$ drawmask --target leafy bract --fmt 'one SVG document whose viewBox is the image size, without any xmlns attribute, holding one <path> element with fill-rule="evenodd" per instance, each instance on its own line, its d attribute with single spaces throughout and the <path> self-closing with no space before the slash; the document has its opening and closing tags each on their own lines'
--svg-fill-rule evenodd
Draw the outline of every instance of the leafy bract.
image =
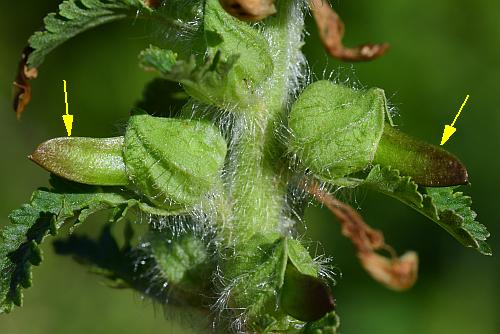
<svg viewBox="0 0 500 334">
<path fill-rule="evenodd" d="M 199 59 L 194 53 L 189 57 L 184 56 L 180 57 L 174 51 L 151 46 L 139 55 L 141 65 L 145 68 L 157 70 L 164 78 L 181 83 L 189 95 L 202 102 L 222 108 L 232 107 L 243 108 L 247 107 L 255 102 L 255 98 L 259 93 L 259 85 L 270 76 L 273 70 L 273 63 L 269 50 L 268 42 L 258 29 L 233 17 L 224 11 L 217 0 L 208 0 L 205 5 L 204 21 L 205 39 L 208 49 L 206 59 Z"/>
<path fill-rule="evenodd" d="M 384 116 L 387 110 L 384 92 L 380 89 L 358 90 L 323 80 L 311 84 L 302 92 L 292 108 L 289 118 L 289 124 L 291 132 L 290 147 L 293 153 L 297 154 L 304 166 L 308 168 L 320 178 L 330 181 L 364 169 L 373 159 L 384 128 Z"/>
<path fill-rule="evenodd" d="M 44 26 L 45 30 L 37 32 L 29 39 L 29 44 L 35 50 L 29 55 L 28 62 L 29 67 L 39 67 L 43 62 L 46 55 L 61 44 L 80 33 L 102 24 L 127 17 L 133 17 L 137 15 L 137 11 L 144 11 L 151 12 L 150 8 L 146 6 L 142 0 L 117 0 L 113 1 L 99 0 L 65 0 L 59 7 L 59 13 L 49 13 L 44 19 Z"/>
<path fill-rule="evenodd" d="M 197 0 L 171 1 L 164 1 L 159 7 L 154 5 L 155 1 L 139 0 L 65 0 L 59 7 L 58 13 L 50 13 L 44 19 L 44 29 L 35 33 L 29 40 L 30 47 L 34 49 L 27 60 L 30 68 L 39 67 L 50 52 L 66 41 L 87 30 L 106 23 L 127 18 L 149 18 L 162 29 L 162 34 L 172 49 L 177 49 L 184 54 L 192 50 L 194 46 L 198 47 L 204 44 L 197 41 L 202 38 L 201 25 L 203 15 L 202 2 Z M 191 40 L 189 51 L 179 43 L 180 37 L 183 41 Z"/>
<path fill-rule="evenodd" d="M 484 255 L 491 255 L 491 249 L 485 240 L 490 236 L 485 226 L 476 221 L 476 213 L 470 208 L 471 204 L 471 198 L 463 195 L 463 193 L 454 191 L 455 187 L 429 188 L 418 188 L 417 184 L 408 176 L 400 176 L 399 171 L 388 167 L 383 167 L 376 165 L 372 169 L 363 183 L 365 186 L 395 198 L 408 205 L 435 222 L 447 231 L 460 242 L 465 246 L 474 248 Z"/>
<path fill-rule="evenodd" d="M 149 258 L 154 259 L 161 276 L 167 284 L 178 290 L 181 290 L 188 294 L 195 295 L 206 294 L 211 283 L 211 279 L 207 279 L 215 268 L 211 262 L 206 243 L 200 238 L 193 233 L 189 233 L 173 238 L 170 233 L 161 231 L 155 231 L 148 234 L 148 241 L 151 254 Z"/>
<path fill-rule="evenodd" d="M 190 207 L 201 202 L 202 198 L 217 184 L 225 160 L 227 145 L 219 130 L 209 122 L 185 119 L 161 118 L 148 115 L 137 109 L 130 119 L 125 135 L 123 156 L 125 163 L 126 173 L 134 186 L 157 206 L 172 209 L 180 209 Z"/>
<path fill-rule="evenodd" d="M 225 276 L 229 283 L 227 289 L 229 305 L 236 305 L 245 309 L 244 320 L 250 330 L 260 332 L 284 331 L 289 330 L 302 321 L 310 321 L 320 318 L 333 309 L 334 305 L 329 286 L 322 279 L 318 278 L 319 266 L 313 260 L 306 249 L 298 241 L 287 238 L 279 238 L 272 242 L 263 242 L 266 238 L 258 234 L 243 245 L 238 246 L 236 252 L 224 262 L 223 269 Z M 277 296 L 281 297 L 277 308 Z"/>
<path fill-rule="evenodd" d="M 207 0 L 205 6 L 205 14 L 204 21 L 205 35 L 208 45 L 208 53 L 214 57 L 220 50 L 224 60 L 229 60 L 232 55 L 238 55 L 239 57 L 235 62 L 231 71 L 229 72 L 224 86 L 226 98 L 226 103 L 235 104 L 244 107 L 254 103 L 254 97 L 258 94 L 257 90 L 259 85 L 273 73 L 273 60 L 269 50 L 269 45 L 263 33 L 256 28 L 230 15 L 222 9 L 218 0 Z"/>
<path fill-rule="evenodd" d="M 195 56 L 191 56 L 188 60 L 178 60 L 177 54 L 170 50 L 162 49 L 151 45 L 149 48 L 141 52 L 139 56 L 141 66 L 148 70 L 157 70 L 165 79 L 181 83 L 188 94 L 200 101 L 209 104 L 221 107 L 225 106 L 230 99 L 228 85 L 228 76 L 230 71 L 238 57 L 235 55 L 231 56 L 226 60 L 221 59 L 220 52 L 208 58 L 203 63 L 198 64 Z"/>
<path fill-rule="evenodd" d="M 76 224 L 85 221 L 89 215 L 98 211 L 109 209 L 113 209 L 111 221 L 117 221 L 123 218 L 129 209 L 134 206 L 147 213 L 169 215 L 169 212 L 150 207 L 147 203 L 140 202 L 115 188 L 101 188 L 63 182 L 55 180 L 53 190 L 43 189 L 35 191 L 32 196 L 30 203 L 24 205 L 10 214 L 10 224 L 6 225 L 0 232 L 0 313 L 9 313 L 15 305 L 21 306 L 22 302 L 22 288 L 27 288 L 31 286 L 31 265 L 39 265 L 41 261 L 41 252 L 39 245 L 48 234 L 55 235 L 61 226 L 69 219 L 74 218 Z"/>
</svg>

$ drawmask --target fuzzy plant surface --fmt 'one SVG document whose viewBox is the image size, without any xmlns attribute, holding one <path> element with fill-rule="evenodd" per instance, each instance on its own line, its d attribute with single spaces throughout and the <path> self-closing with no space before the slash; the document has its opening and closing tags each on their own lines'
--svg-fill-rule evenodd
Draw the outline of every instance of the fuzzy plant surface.
<svg viewBox="0 0 500 334">
<path fill-rule="evenodd" d="M 71 232 L 91 214 L 104 210 L 111 213 L 98 240 L 73 234 L 54 243 L 57 253 L 73 256 L 105 279 L 111 287 L 134 289 L 159 304 L 196 308 L 207 320 L 207 332 L 270 333 L 335 333 L 340 325 L 334 297 L 335 269 L 328 257 L 308 251 L 309 239 L 296 228 L 308 203 L 316 200 L 336 214 L 344 235 L 351 239 L 362 266 L 375 279 L 391 289 L 402 290 L 411 287 L 417 277 L 418 256 L 412 251 L 399 256 L 384 241 L 382 233 L 369 227 L 352 207 L 333 196 L 338 189 L 364 188 L 393 197 L 442 227 L 462 244 L 489 256 L 486 228 L 476 221 L 470 198 L 457 191 L 457 186 L 469 183 L 466 168 L 453 154 L 400 133 L 393 123 L 384 92 L 381 88 L 357 89 L 326 80 L 312 82 L 303 53 L 304 18 L 311 10 L 326 49 L 332 56 L 347 61 L 370 60 L 383 54 L 388 45 L 367 45 L 349 49 L 342 45 L 343 24 L 326 1 L 282 0 L 273 1 L 215 0 L 65 0 L 56 12 L 44 18 L 44 30 L 34 33 L 24 51 L 15 85 L 15 108 L 19 117 L 32 97 L 29 81 L 35 77 L 46 56 L 59 45 L 78 34 L 100 24 L 126 18 L 147 20 L 163 32 L 138 55 L 140 66 L 159 75 L 146 87 L 143 100 L 132 108 L 124 135 L 111 138 L 62 137 L 45 141 L 30 155 L 30 159 L 51 173 L 51 187 L 36 190 L 28 203 L 10 213 L 10 222 L 0 231 L 0 313 L 8 313 L 22 304 L 23 290 L 32 285 L 32 268 L 42 261 L 40 245 L 49 235 L 56 236 L 63 224 L 71 224 Z M 119 247 L 109 224 L 124 222 L 125 243 Z M 149 230 L 134 245 L 132 224 L 147 221 Z M 174 96 L 181 100 L 181 108 L 168 107 Z"/>
</svg>

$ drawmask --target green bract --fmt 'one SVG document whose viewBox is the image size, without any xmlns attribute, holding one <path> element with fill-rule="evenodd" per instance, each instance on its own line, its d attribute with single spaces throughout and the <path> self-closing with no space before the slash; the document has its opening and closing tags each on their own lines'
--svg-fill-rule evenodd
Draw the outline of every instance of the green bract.
<svg viewBox="0 0 500 334">
<path fill-rule="evenodd" d="M 152 46 L 141 52 L 139 56 L 142 67 L 148 70 L 153 69 L 159 72 L 165 79 L 176 82 L 181 83 L 188 94 L 194 98 L 204 103 L 216 105 L 222 107 L 232 101 L 232 92 L 227 90 L 230 86 L 228 79 L 232 68 L 239 56 L 234 55 L 229 57 L 225 60 L 221 60 L 221 54 L 217 53 L 213 57 L 209 57 L 200 64 L 197 63 L 195 57 L 191 57 L 187 60 L 178 60 L 177 55 L 171 51 Z"/>
<path fill-rule="evenodd" d="M 138 11 L 143 11 L 149 15 L 150 9 L 140 0 L 121 0 L 115 1 L 91 0 L 81 1 L 69 0 L 63 2 L 59 7 L 59 13 L 50 13 L 44 20 L 45 30 L 37 32 L 29 39 L 30 47 L 34 48 L 34 52 L 29 56 L 28 63 L 31 67 L 38 67 L 43 63 L 45 56 L 58 46 L 76 35 L 96 26 L 112 21 L 129 17 L 134 17 Z"/>
<path fill-rule="evenodd" d="M 267 237 L 258 234 L 237 249 L 238 256 L 229 257 L 225 262 L 223 269 L 229 282 L 227 290 L 228 294 L 228 302 L 230 306 L 243 306 L 246 310 L 246 318 L 249 328 L 259 333 L 271 330 L 289 330 L 293 324 L 299 322 L 293 318 L 303 321 L 311 321 L 319 319 L 335 308 L 330 288 L 322 279 L 318 278 L 319 268 L 301 243 L 293 239 L 281 237 L 273 241 L 265 241 Z"/>
<path fill-rule="evenodd" d="M 258 85 L 268 78 L 273 71 L 273 61 L 269 52 L 268 42 L 263 34 L 257 29 L 233 17 L 224 11 L 221 7 L 218 0 L 207 0 L 205 7 L 205 33 L 208 45 L 208 52 L 213 56 L 220 50 L 224 58 L 233 55 L 238 55 L 238 59 L 220 87 L 221 91 L 219 94 L 224 96 L 223 100 L 228 106 L 233 105 L 237 105 L 240 107 L 247 107 L 252 104 L 254 99 L 257 94 Z"/>
<path fill-rule="evenodd" d="M 291 131 L 290 146 L 292 152 L 297 154 L 304 166 L 308 168 L 316 175 L 326 180 L 333 180 L 364 169 L 370 164 L 373 159 L 384 128 L 384 116 L 386 112 L 386 103 L 385 96 L 382 90 L 377 88 L 366 90 L 355 90 L 342 85 L 334 84 L 328 81 L 318 81 L 308 86 L 301 94 L 293 106 L 289 118 L 289 126 Z"/>
<path fill-rule="evenodd" d="M 108 209 L 114 209 L 110 219 L 113 222 L 123 219 L 130 208 L 135 207 L 147 214 L 166 215 L 170 213 L 153 208 L 148 205 L 133 198 L 129 194 L 114 188 L 108 187 L 104 189 L 72 183 L 55 178 L 51 180 L 52 189 L 41 189 L 34 192 L 29 203 L 12 212 L 9 217 L 11 224 L 0 231 L 0 313 L 9 313 L 15 305 L 20 306 L 23 298 L 22 288 L 27 288 L 31 286 L 32 273 L 31 271 L 32 265 L 39 265 L 42 260 L 41 250 L 38 245 L 50 234 L 56 235 L 61 226 L 69 219 L 73 219 L 74 226 L 85 221 L 92 213 Z"/>
<path fill-rule="evenodd" d="M 192 234 L 187 234 L 175 237 L 164 232 L 150 233 L 148 240 L 152 258 L 154 258 L 160 273 L 165 281 L 174 288 L 187 294 L 191 294 L 195 297 L 204 292 L 211 283 L 207 276 L 213 268 L 210 262 L 210 256 L 206 244 L 198 237 Z"/>
<path fill-rule="evenodd" d="M 205 38 L 208 48 L 207 56 L 199 57 L 192 56 L 187 59 L 178 59 L 178 55 L 170 50 L 153 47 L 144 50 L 140 55 L 141 65 L 147 69 L 155 69 L 167 79 L 181 83 L 189 95 L 202 102 L 224 108 L 228 107 L 247 108 L 254 102 L 257 95 L 262 94 L 258 89 L 260 84 L 269 77 L 273 70 L 273 63 L 269 50 L 268 43 L 262 34 L 255 28 L 233 17 L 222 10 L 218 0 L 208 0 L 205 5 Z"/>
<path fill-rule="evenodd" d="M 204 195 L 208 193 L 218 182 L 226 154 L 226 142 L 217 129 L 210 123 L 203 121 L 154 117 L 138 112 L 131 117 L 125 134 L 123 154 L 127 174 L 132 184 L 158 206 L 171 208 L 192 206 L 199 203 Z"/>
</svg>

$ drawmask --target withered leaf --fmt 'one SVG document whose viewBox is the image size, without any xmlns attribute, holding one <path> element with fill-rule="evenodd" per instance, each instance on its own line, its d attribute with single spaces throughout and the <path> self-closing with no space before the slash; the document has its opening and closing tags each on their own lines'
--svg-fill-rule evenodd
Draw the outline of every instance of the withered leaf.
<svg viewBox="0 0 500 334">
<path fill-rule="evenodd" d="M 417 278 L 418 270 L 418 256 L 414 251 L 409 251 L 399 257 L 388 258 L 374 252 L 358 253 L 358 255 L 363 267 L 370 275 L 374 279 L 380 283 L 393 290 L 400 291 L 405 290 L 413 286 Z"/>
<path fill-rule="evenodd" d="M 345 61 L 367 61 L 375 59 L 383 55 L 388 50 L 389 46 L 387 43 L 379 44 L 365 44 L 352 48 L 345 47 L 342 43 L 342 39 L 345 31 L 343 22 L 338 15 L 330 6 L 326 0 L 309 0 L 310 7 L 318 28 L 320 37 L 326 49 L 332 57 Z"/>
<path fill-rule="evenodd" d="M 302 182 L 303 188 L 308 192 L 319 202 L 326 206 L 337 218 L 341 224 L 342 234 L 351 240 L 356 249 L 358 257 L 363 267 L 370 275 L 374 279 L 380 283 L 391 289 L 399 291 L 410 288 L 416 281 L 418 270 L 418 255 L 414 252 L 408 252 L 400 257 L 398 257 L 392 247 L 386 244 L 382 232 L 374 229 L 367 225 L 359 213 L 350 206 L 340 201 L 334 197 L 327 191 L 321 187 L 317 181 Z M 386 257 L 376 253 L 380 250 L 384 250 L 389 252 L 390 256 Z"/>
<path fill-rule="evenodd" d="M 19 62 L 18 69 L 15 81 L 13 83 L 13 107 L 16 113 L 16 117 L 19 119 L 22 113 L 31 100 L 31 93 L 32 95 L 30 80 L 37 77 L 38 73 L 37 68 L 29 68 L 27 64 L 28 56 L 34 50 L 28 46 L 23 51 L 21 58 Z"/>
<path fill-rule="evenodd" d="M 276 9 L 274 4 L 274 0 L 219 0 L 222 7 L 230 14 L 242 20 L 247 21 L 260 21 L 268 16 L 276 13 Z"/>
</svg>

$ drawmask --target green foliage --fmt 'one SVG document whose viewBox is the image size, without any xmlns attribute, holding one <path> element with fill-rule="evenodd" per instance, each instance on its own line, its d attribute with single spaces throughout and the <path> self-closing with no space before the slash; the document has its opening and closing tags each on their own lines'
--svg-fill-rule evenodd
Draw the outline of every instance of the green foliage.
<svg viewBox="0 0 500 334">
<path fill-rule="evenodd" d="M 143 0 L 123 0 L 115 1 L 93 0 L 65 0 L 59 7 L 59 12 L 47 15 L 44 20 L 44 26 L 45 30 L 35 33 L 29 40 L 29 44 L 34 50 L 30 55 L 28 59 L 28 63 L 30 67 L 38 67 L 43 63 L 45 56 L 61 44 L 80 33 L 97 26 L 112 21 L 129 17 L 134 17 L 138 10 L 150 12 L 149 8 L 145 6 Z"/>
<path fill-rule="evenodd" d="M 217 129 L 210 123 L 202 121 L 152 117 L 137 110 L 131 117 L 126 131 L 124 143 L 124 159 L 127 173 L 132 183 L 136 187 L 154 203 L 160 207 L 179 209 L 192 206 L 200 202 L 203 196 L 213 189 L 217 183 L 226 154 L 226 142 Z"/>
<path fill-rule="evenodd" d="M 442 227 L 465 246 L 474 248 L 483 254 L 487 255 L 491 255 L 491 250 L 489 246 L 485 241 L 490 235 L 485 226 L 476 221 L 476 213 L 470 208 L 471 202 L 470 197 L 465 196 L 460 192 L 454 192 L 455 187 L 431 188 L 425 188 L 419 189 L 416 183 L 413 182 L 410 177 L 404 176 L 400 176 L 399 171 L 393 169 L 389 167 L 383 167 L 376 165 L 370 172 L 363 183 L 365 186 L 395 198 L 408 205 L 435 222 Z"/>
<path fill-rule="evenodd" d="M 106 278 L 110 286 L 133 288 L 165 305 L 166 300 L 207 310 L 216 296 L 222 317 L 234 323 L 237 331 L 265 333 L 274 332 L 319 334 L 335 333 L 339 325 L 329 279 L 320 276 L 324 269 L 295 237 L 290 211 L 288 190 L 298 185 L 303 188 L 303 170 L 310 170 L 315 178 L 337 185 L 362 185 L 396 198 L 438 223 L 462 243 L 485 254 L 492 254 L 485 241 L 489 234 L 470 208 L 471 200 L 450 188 L 423 188 L 418 185 L 450 185 L 453 179 L 466 180 L 466 169 L 458 162 L 460 176 L 445 170 L 454 156 L 395 134 L 394 130 L 383 123 L 387 108 L 384 92 L 380 89 L 357 90 L 323 80 L 311 84 L 300 92 L 302 79 L 307 76 L 301 67 L 304 62 L 301 52 L 304 19 L 303 2 L 276 1 L 277 14 L 257 24 L 242 22 L 224 11 L 218 1 L 67 0 L 61 5 L 59 14 L 50 14 L 45 20 L 45 31 L 36 33 L 29 41 L 34 50 L 27 62 L 32 67 L 39 66 L 48 52 L 75 35 L 99 24 L 135 15 L 159 23 L 165 30 L 167 48 L 151 46 L 139 54 L 140 65 L 148 70 L 155 70 L 163 77 L 149 85 L 140 104 L 157 118 L 136 109 L 132 112 L 124 136 L 109 139 L 75 138 L 55 139 L 42 144 L 32 156 L 33 160 L 48 170 L 76 183 L 54 182 L 52 190 L 36 190 L 30 203 L 11 213 L 11 223 L 0 233 L 0 311 L 7 312 L 21 303 L 22 288 L 31 285 L 31 266 L 41 262 L 39 245 L 48 234 L 55 234 L 65 221 L 81 222 L 94 212 L 113 208 L 111 222 L 121 220 L 132 206 L 148 217 L 149 231 L 140 237 L 140 245 L 132 246 L 130 228 L 125 228 L 125 243 L 121 248 L 106 225 L 97 242 L 83 236 L 72 236 L 55 244 L 58 253 L 72 255 Z M 174 93 L 178 97 L 173 112 L 161 99 Z M 301 172 L 291 167 L 290 155 L 296 155 L 302 165 Z M 428 174 L 439 180 L 436 184 L 426 184 Z M 421 147 L 432 154 L 417 154 Z M 181 86 L 167 86 L 167 80 Z"/>
<path fill-rule="evenodd" d="M 165 282 L 174 287 L 194 295 L 198 295 L 207 291 L 211 282 L 207 278 L 214 269 L 206 243 L 200 238 L 192 234 L 186 234 L 176 237 L 167 232 L 158 231 L 160 232 L 150 232 L 148 239 L 150 245 L 151 253 L 160 270 Z"/>
<path fill-rule="evenodd" d="M 335 334 L 340 324 L 338 317 L 335 312 L 331 312 L 321 319 L 317 321 L 309 323 L 305 326 L 302 332 L 304 334 Z"/>
<path fill-rule="evenodd" d="M 139 55 L 141 65 L 146 69 L 153 69 L 158 71 L 164 78 L 172 81 L 181 83 L 188 94 L 202 102 L 223 107 L 231 97 L 228 92 L 229 81 L 228 77 L 231 69 L 238 58 L 236 55 L 230 56 L 225 62 L 221 58 L 221 54 L 217 53 L 212 57 L 207 58 L 202 64 L 198 65 L 195 56 L 191 56 L 188 60 L 177 60 L 177 54 L 171 51 L 151 46 Z"/>
<path fill-rule="evenodd" d="M 291 131 L 290 146 L 292 152 L 297 154 L 303 165 L 322 179 L 331 181 L 366 168 L 373 159 L 384 128 L 384 116 L 387 110 L 385 96 L 382 90 L 375 88 L 364 91 L 360 91 L 326 81 L 318 81 L 308 86 L 301 94 L 293 106 L 289 118 L 289 126 Z"/>
<path fill-rule="evenodd" d="M 93 213 L 107 209 L 114 209 L 111 220 L 120 221 L 131 207 L 136 206 L 141 210 L 148 213 L 167 213 L 140 202 L 117 189 L 86 186 L 61 182 L 54 179 L 52 190 L 41 189 L 33 193 L 30 203 L 12 212 L 9 216 L 11 223 L 1 230 L 0 239 L 0 270 L 2 274 L 0 282 L 0 313 L 10 312 L 15 304 L 20 306 L 22 302 L 22 288 L 30 288 L 32 275 L 31 270 L 32 265 L 39 265 L 41 261 L 41 251 L 39 245 L 48 234 L 55 235 L 62 225 L 70 219 L 74 219 L 73 226 L 83 222 Z"/>
<path fill-rule="evenodd" d="M 268 237 L 258 234 L 243 245 L 239 245 L 234 255 L 227 259 L 224 264 L 225 279 L 229 280 L 228 289 L 228 305 L 239 305 L 245 308 L 245 321 L 249 322 L 249 327 L 258 332 L 290 330 L 301 322 L 291 319 L 290 315 L 301 321 L 309 321 L 319 319 L 334 308 L 330 289 L 323 279 L 318 278 L 319 267 L 310 256 L 308 252 L 300 242 L 289 238 L 279 238 L 274 241 L 265 241 Z M 276 295 L 280 295 L 280 308 L 277 307 Z"/>
<path fill-rule="evenodd" d="M 237 105 L 241 107 L 247 107 L 254 102 L 255 96 L 259 94 L 256 90 L 259 86 L 273 71 L 273 60 L 270 54 L 268 42 L 259 30 L 242 21 L 238 20 L 222 10 L 218 0 L 207 0 L 205 7 L 205 18 L 204 23 L 209 55 L 216 58 L 219 51 L 226 62 L 234 62 L 232 71 L 228 72 L 224 82 L 219 88 L 220 94 L 224 96 L 222 105 L 218 104 L 221 108 L 230 105 Z"/>
</svg>

